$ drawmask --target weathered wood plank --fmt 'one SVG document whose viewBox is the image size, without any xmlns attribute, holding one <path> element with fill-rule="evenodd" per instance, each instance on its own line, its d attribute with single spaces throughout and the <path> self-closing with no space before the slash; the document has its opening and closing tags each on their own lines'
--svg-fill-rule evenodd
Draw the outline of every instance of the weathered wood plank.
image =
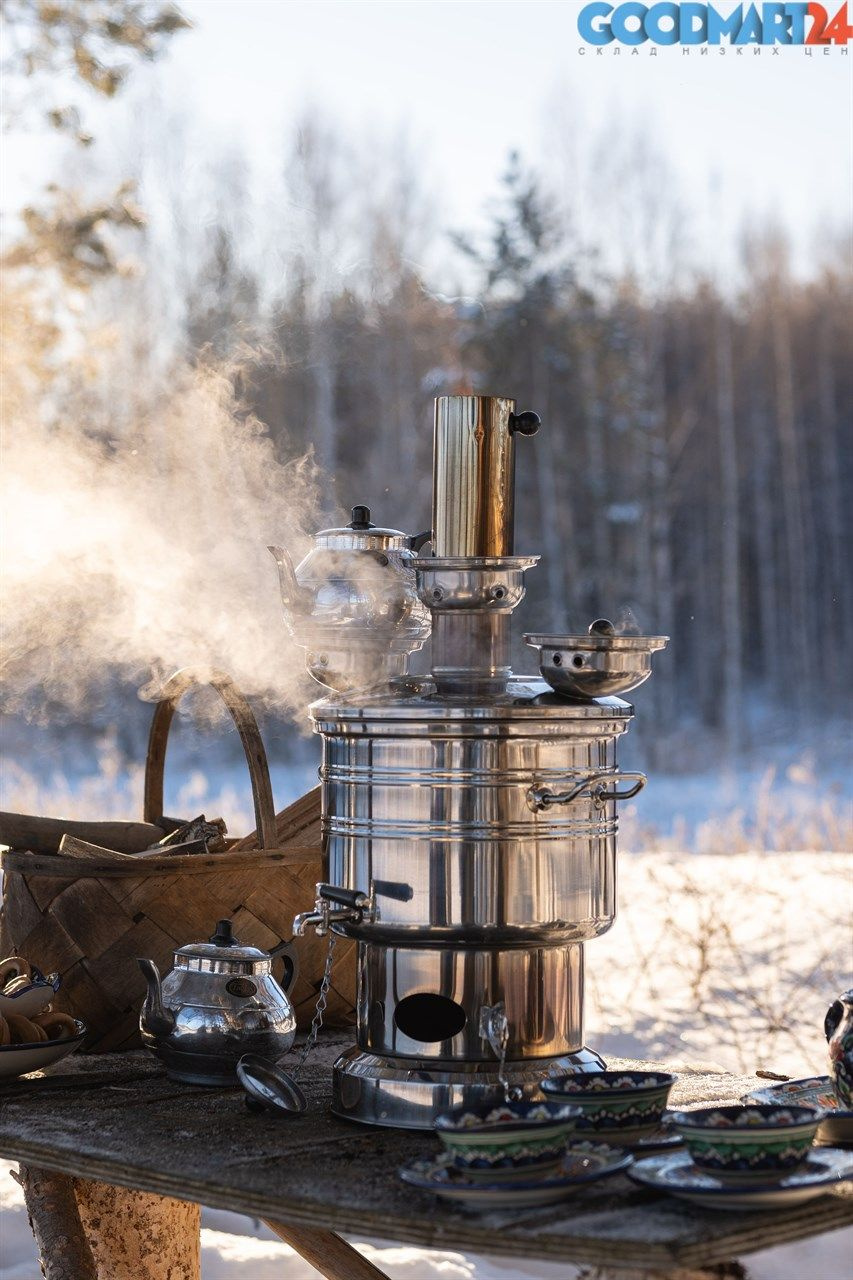
<svg viewBox="0 0 853 1280">
<path fill-rule="evenodd" d="M 853 1195 L 841 1190 L 783 1215 L 772 1213 L 741 1214 L 705 1211 L 637 1187 L 623 1176 L 584 1188 L 569 1202 L 541 1209 L 476 1213 L 454 1208 L 404 1186 L 394 1175 L 399 1164 L 436 1148 L 432 1135 L 368 1129 L 344 1123 L 328 1114 L 329 1065 L 348 1037 L 328 1034 L 303 1079 L 312 1108 L 305 1116 L 282 1120 L 246 1111 L 239 1091 L 186 1087 L 169 1081 L 156 1063 L 137 1054 L 71 1059 L 57 1067 L 58 1075 L 7 1083 L 0 1091 L 0 1154 L 62 1172 L 225 1208 L 287 1224 L 462 1250 L 605 1265 L 666 1268 L 707 1266 L 746 1252 L 804 1238 L 853 1222 Z M 715 1075 L 684 1069 L 673 1101 L 733 1100 L 755 1084 L 755 1078 Z M 50 1107 L 51 1127 L 34 1123 Z"/>
<path fill-rule="evenodd" d="M 82 1226 L 75 1197 L 73 1180 L 53 1172 L 22 1164 L 18 1172 L 18 1179 L 23 1190 L 30 1224 L 36 1242 L 42 1274 L 45 1280 L 98 1280 L 97 1269 L 88 1240 Z"/>
<path fill-rule="evenodd" d="M 67 834 L 126 854 L 136 854 L 163 838 L 165 831 L 156 824 L 143 822 L 103 821 L 84 821 L 2 812 L 0 816 L 0 842 L 8 845 L 15 849 L 30 850 L 34 853 L 56 854 L 62 836 Z"/>
<path fill-rule="evenodd" d="M 167 855 L 146 857 L 141 863 L 134 859 L 134 864 L 144 868 L 145 878 L 157 874 L 173 875 L 178 870 L 198 874 L 219 869 L 253 871 L 259 875 L 266 866 L 286 865 L 298 869 L 301 864 L 316 862 L 318 858 L 318 847 L 308 844 L 288 844 L 286 848 L 240 851 L 237 842 L 223 852 L 206 854 Z M 33 895 L 41 909 L 68 883 L 70 860 L 53 856 L 8 851 L 0 855 L 0 869 L 25 874 L 39 873 L 39 881 L 32 884 Z M 98 880 L 117 877 L 125 881 L 128 873 L 128 862 L 97 863 Z M 127 883 L 141 884 L 143 876 Z M 86 870 L 89 875 L 95 865 L 94 861 Z"/>
<path fill-rule="evenodd" d="M 267 1219 L 265 1225 L 306 1260 L 327 1280 L 388 1280 L 387 1275 L 361 1255 L 355 1248 L 333 1232 L 289 1225 Z"/>
</svg>

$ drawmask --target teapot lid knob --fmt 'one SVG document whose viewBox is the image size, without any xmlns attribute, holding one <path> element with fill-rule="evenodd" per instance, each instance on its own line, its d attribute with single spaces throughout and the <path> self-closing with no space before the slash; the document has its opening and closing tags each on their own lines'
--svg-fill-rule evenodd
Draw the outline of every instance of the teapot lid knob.
<svg viewBox="0 0 853 1280">
<path fill-rule="evenodd" d="M 215 933 L 211 936 L 210 941 L 214 945 L 222 947 L 229 947 L 238 945 L 233 936 L 231 920 L 224 919 L 217 922 Z"/>
<path fill-rule="evenodd" d="M 353 529 L 366 530 L 374 527 L 371 522 L 370 516 L 371 516 L 370 508 L 363 505 L 357 505 L 352 508 L 351 513 L 351 522 L 349 527 Z"/>
</svg>

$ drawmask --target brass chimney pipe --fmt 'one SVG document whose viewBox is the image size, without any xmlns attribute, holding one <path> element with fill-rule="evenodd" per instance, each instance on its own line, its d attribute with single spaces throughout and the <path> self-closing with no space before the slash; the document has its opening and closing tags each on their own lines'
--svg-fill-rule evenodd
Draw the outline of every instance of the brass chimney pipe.
<svg viewBox="0 0 853 1280">
<path fill-rule="evenodd" d="M 459 395 L 436 398 L 435 406 L 433 498 L 433 551 L 436 557 L 504 557 L 513 555 L 514 517 L 515 434 L 534 435 L 539 426 L 538 414 L 529 413 L 516 414 L 513 399 L 495 396 Z"/>
</svg>

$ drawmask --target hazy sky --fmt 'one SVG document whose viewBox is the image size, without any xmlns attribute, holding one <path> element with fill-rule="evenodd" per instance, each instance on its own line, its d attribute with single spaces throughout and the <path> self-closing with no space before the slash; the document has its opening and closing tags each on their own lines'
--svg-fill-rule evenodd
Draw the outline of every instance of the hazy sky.
<svg viewBox="0 0 853 1280">
<path fill-rule="evenodd" d="M 639 56 L 581 53 L 575 24 L 581 1 L 504 3 L 337 0 L 184 0 L 182 6 L 196 28 L 177 37 L 163 63 L 136 71 L 134 93 L 156 92 L 166 107 L 179 105 L 202 121 L 211 152 L 238 142 L 255 158 L 259 169 L 280 163 L 283 132 L 305 103 L 315 103 L 359 133 L 404 127 L 424 155 L 429 180 L 440 192 L 441 215 L 455 227 L 478 218 L 512 147 L 541 164 L 613 131 L 614 156 L 618 153 L 618 128 L 627 124 L 665 153 L 673 172 L 674 185 L 692 211 L 693 239 L 706 256 L 733 240 L 744 213 L 759 219 L 774 213 L 793 229 L 801 262 L 807 260 L 820 220 L 853 217 L 851 158 L 853 154 L 853 58 L 835 50 L 807 58 L 800 47 L 771 52 L 683 57 L 679 48 L 661 48 L 653 58 L 645 45 Z M 38 163 L 31 150 L 10 164 L 12 180 Z M 119 112 L 119 104 L 108 104 L 103 112 Z"/>
<path fill-rule="evenodd" d="M 285 0 L 192 0 L 183 7 L 197 24 L 196 31 L 176 40 L 165 79 L 197 102 L 214 129 L 245 138 L 262 153 L 265 143 L 263 121 L 283 122 L 308 99 L 357 125 L 404 120 L 428 151 L 435 180 L 441 182 L 451 211 L 464 219 L 480 209 L 512 146 L 538 159 L 563 133 L 598 134 L 610 121 L 642 128 L 666 153 L 692 205 L 707 204 L 711 180 L 717 181 L 727 220 L 746 209 L 760 216 L 775 210 L 806 237 L 811 234 L 817 213 L 853 214 L 851 187 L 853 58 L 836 51 L 807 58 L 800 48 L 781 49 L 780 54 L 683 56 L 679 48 L 661 48 L 656 58 L 641 49 L 639 57 L 581 54 L 576 22 L 581 0 L 515 3 L 328 2 L 290 3 Z M 557 106 L 560 120 L 547 123 Z"/>
</svg>

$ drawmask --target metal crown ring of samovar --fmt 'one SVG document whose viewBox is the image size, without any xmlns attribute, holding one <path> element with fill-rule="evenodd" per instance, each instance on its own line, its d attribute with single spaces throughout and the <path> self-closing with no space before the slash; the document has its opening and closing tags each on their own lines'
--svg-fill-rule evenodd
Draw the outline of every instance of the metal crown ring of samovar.
<svg viewBox="0 0 853 1280">
<path fill-rule="evenodd" d="M 615 918 L 617 803 L 642 788 L 644 775 L 619 773 L 615 745 L 634 715 L 631 705 L 615 696 L 593 696 L 604 680 L 626 692 L 649 675 L 649 654 L 666 643 L 666 637 L 631 637 L 627 646 L 600 620 L 586 637 L 529 636 L 540 652 L 541 677 L 514 676 L 510 667 L 510 618 L 524 596 L 524 574 L 539 558 L 513 555 L 515 439 L 538 430 L 537 415 L 517 412 L 510 398 L 465 395 L 438 398 L 435 408 L 432 556 L 418 555 L 427 538 L 382 529 L 371 539 L 368 514 L 357 508 L 349 530 L 326 531 L 332 555 L 308 565 L 283 573 L 283 594 L 313 677 L 336 691 L 309 708 L 322 742 L 322 811 L 329 872 L 313 907 L 293 922 L 297 936 L 312 927 L 358 940 L 357 1042 L 333 1068 L 333 1111 L 350 1119 L 381 1125 L 429 1129 L 440 1111 L 481 1100 L 504 1085 L 531 1095 L 550 1072 L 604 1067 L 583 1038 L 583 944 L 608 930 Z M 427 678 L 406 674 L 407 656 L 424 644 L 431 618 L 432 666 Z M 327 679 L 317 636 L 349 655 Z M 564 662 L 575 675 L 567 690 Z"/>
</svg>

